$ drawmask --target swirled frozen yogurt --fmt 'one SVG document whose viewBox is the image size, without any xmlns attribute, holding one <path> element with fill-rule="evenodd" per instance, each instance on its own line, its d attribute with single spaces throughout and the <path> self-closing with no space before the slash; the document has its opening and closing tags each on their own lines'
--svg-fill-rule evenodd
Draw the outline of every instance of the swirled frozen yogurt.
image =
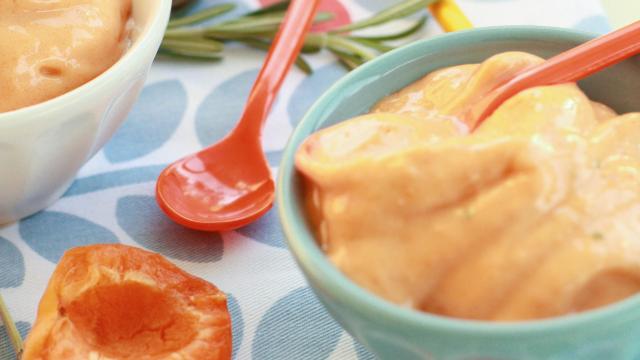
<svg viewBox="0 0 640 360">
<path fill-rule="evenodd" d="M 306 180 L 305 192 L 309 218 L 316 231 L 317 240 L 332 262 L 356 283 L 391 302 L 437 314 L 461 318 L 504 321 L 545 318 L 587 310 L 620 300 L 640 291 L 640 112 L 619 115 L 604 105 L 590 101 L 574 83 L 536 87 L 521 92 L 504 103 L 473 132 L 462 114 L 497 84 L 526 68 L 544 60 L 526 53 L 512 52 L 493 56 L 480 64 L 457 66 L 436 71 L 404 89 L 380 101 L 370 113 L 321 130 L 306 140 L 297 153 L 296 165 Z"/>
<path fill-rule="evenodd" d="M 131 0 L 0 0 L 0 112 L 6 112 L 38 103 L 55 97 L 71 90 L 94 78 L 115 63 L 122 55 L 128 45 L 130 24 Z"/>
</svg>

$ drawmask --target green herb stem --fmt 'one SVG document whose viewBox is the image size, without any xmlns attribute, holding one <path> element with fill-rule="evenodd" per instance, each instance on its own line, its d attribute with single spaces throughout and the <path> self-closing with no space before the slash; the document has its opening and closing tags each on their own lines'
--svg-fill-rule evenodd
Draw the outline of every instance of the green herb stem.
<svg viewBox="0 0 640 360">
<path fill-rule="evenodd" d="M 4 325 L 7 333 L 18 359 L 20 359 L 23 351 L 23 342 L 20 334 L 15 324 L 1 295 L 0 296 L 0 319 Z"/>
<path fill-rule="evenodd" d="M 169 29 L 165 31 L 164 38 L 203 38 L 205 34 L 206 30 L 205 28 L 178 28 L 174 29 Z"/>
<path fill-rule="evenodd" d="M 331 31 L 331 33 L 342 33 L 371 27 L 379 25 L 411 15 L 420 10 L 424 9 L 429 5 L 438 0 L 406 0 L 379 12 L 370 18 L 345 25 Z"/>
<path fill-rule="evenodd" d="M 171 20 L 168 24 L 168 28 L 173 28 L 183 26 L 191 25 L 205 21 L 216 17 L 231 11 L 237 7 L 233 4 L 222 4 L 204 10 L 191 15 L 186 16 Z"/>
<path fill-rule="evenodd" d="M 277 30 L 284 18 L 285 14 L 278 12 L 280 13 L 267 14 L 267 15 L 251 17 L 245 17 L 211 26 L 209 29 L 214 29 L 217 31 L 225 31 L 229 32 L 238 31 L 251 31 L 256 28 L 265 28 L 269 31 Z"/>
<path fill-rule="evenodd" d="M 322 49 L 326 47 L 328 42 L 328 34 L 326 33 L 308 33 L 305 39 L 304 46 L 310 47 L 313 48 Z"/>
<path fill-rule="evenodd" d="M 233 19 L 203 26 L 194 26 L 197 24 L 232 10 L 231 4 L 222 4 L 185 17 L 172 20 L 161 46 L 161 52 L 169 55 L 200 60 L 219 60 L 224 49 L 224 43 L 235 41 L 256 48 L 268 50 L 285 16 L 290 1 L 283 1 Z M 406 38 L 420 30 L 426 23 L 427 17 L 423 16 L 401 31 L 373 36 L 359 36 L 350 32 L 379 25 L 406 17 L 419 11 L 425 11 L 425 6 L 436 0 L 404 0 L 366 19 L 329 31 L 308 33 L 301 51 L 305 54 L 316 53 L 324 49 L 335 55 L 347 68 L 352 69 L 395 47 L 385 42 Z M 311 73 L 312 69 L 302 57 L 298 57 L 295 64 L 306 73 Z M 315 19 L 316 23 L 333 19 L 333 13 L 319 12 Z"/>
<path fill-rule="evenodd" d="M 286 14 L 281 12 L 276 13 L 271 13 L 260 16 L 243 17 L 236 20 L 225 22 L 211 27 L 208 29 L 214 29 L 218 31 L 247 31 L 247 28 L 252 29 L 265 29 L 268 31 L 277 31 Z M 316 15 L 313 23 L 320 23 L 333 19 L 333 14 L 325 12 L 321 12 Z"/>
<path fill-rule="evenodd" d="M 352 53 L 357 56 L 367 61 L 372 59 L 376 57 L 377 53 L 373 51 L 369 48 L 360 43 L 350 40 L 346 38 L 335 36 L 328 36 L 328 42 L 327 46 L 332 49 L 336 49 L 342 52 L 347 53 Z"/>
<path fill-rule="evenodd" d="M 286 1 L 281 1 L 273 4 L 266 7 L 261 8 L 257 10 L 253 11 L 248 14 L 249 16 L 266 14 L 271 13 L 277 11 L 286 11 L 290 3 L 290 0 L 284 0 Z"/>
<path fill-rule="evenodd" d="M 176 48 L 161 48 L 160 53 L 168 56 L 186 59 L 190 59 L 202 61 L 219 61 L 223 59 L 218 53 L 214 53 L 198 51 L 188 50 Z"/>
<path fill-rule="evenodd" d="M 212 39 L 200 38 L 185 40 L 179 40 L 168 38 L 162 41 L 162 46 L 165 48 L 199 52 L 221 52 L 224 48 L 224 44 L 221 42 Z"/>
<path fill-rule="evenodd" d="M 352 37 L 347 37 L 344 39 L 351 41 L 353 41 L 361 45 L 363 45 L 369 48 L 375 49 L 381 53 L 384 53 L 389 51 L 393 49 L 394 47 L 378 42 L 362 38 Z"/>
<path fill-rule="evenodd" d="M 249 46 L 259 49 L 264 50 L 268 50 L 272 44 L 269 42 L 263 41 L 259 39 L 249 38 L 239 39 L 239 40 Z M 305 59 L 300 56 L 298 56 L 294 64 L 302 71 L 306 74 L 311 74 L 313 71 L 311 67 Z"/>
<path fill-rule="evenodd" d="M 382 41 L 389 41 L 401 39 L 410 36 L 414 34 L 418 31 L 423 28 L 427 21 L 427 17 L 423 16 L 416 22 L 412 25 L 406 29 L 399 32 L 385 35 L 373 36 L 352 36 L 352 38 L 364 39 L 377 42 Z"/>
<path fill-rule="evenodd" d="M 340 62 L 345 65 L 348 69 L 352 70 L 363 64 L 364 62 L 362 59 L 352 54 L 335 49 L 331 49 L 330 51 L 337 56 Z"/>
<path fill-rule="evenodd" d="M 174 28 L 168 29 L 165 33 L 165 38 L 180 38 L 205 37 L 227 39 L 243 38 L 249 36 L 254 37 L 260 35 L 273 37 L 277 31 L 284 18 L 284 13 L 277 13 L 275 14 L 269 14 L 259 17 L 245 17 L 230 21 L 206 27 L 194 28 L 196 27 Z M 317 15 L 315 21 L 320 22 L 331 20 L 334 16 L 330 13 L 323 12 Z"/>
</svg>

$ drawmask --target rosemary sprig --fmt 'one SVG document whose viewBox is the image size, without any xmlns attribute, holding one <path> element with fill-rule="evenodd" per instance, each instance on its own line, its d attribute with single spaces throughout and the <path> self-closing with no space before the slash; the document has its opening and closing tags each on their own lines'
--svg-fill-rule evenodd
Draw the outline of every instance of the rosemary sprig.
<svg viewBox="0 0 640 360">
<path fill-rule="evenodd" d="M 257 39 L 249 38 L 241 39 L 240 41 L 251 47 L 263 50 L 268 50 L 270 46 L 270 43 Z M 312 72 L 312 68 L 301 56 L 296 59 L 295 65 L 305 73 L 310 75 Z"/>
<path fill-rule="evenodd" d="M 286 13 L 290 1 L 284 1 L 265 7 L 230 20 L 201 24 L 235 9 L 235 4 L 222 4 L 205 9 L 190 15 L 171 20 L 161 46 L 161 52 L 169 55 L 201 60 L 220 60 L 224 52 L 224 45 L 229 42 L 239 42 L 254 48 L 268 50 Z M 428 17 L 424 16 L 415 21 L 408 27 L 398 32 L 373 36 L 360 36 L 351 34 L 352 31 L 366 29 L 404 18 L 425 9 L 427 5 L 437 0 L 404 0 L 367 18 L 329 31 L 312 33 L 307 36 L 302 51 L 304 55 L 327 50 L 336 56 L 348 69 L 352 69 L 395 47 L 387 42 L 406 38 L 416 33 L 425 25 Z M 301 55 L 295 64 L 306 73 L 310 73 L 312 69 Z M 316 17 L 315 23 L 327 21 L 333 18 L 333 14 L 320 12 Z"/>
<path fill-rule="evenodd" d="M 396 5 L 383 10 L 379 12 L 370 18 L 349 24 L 330 31 L 333 33 L 340 33 L 367 28 L 383 24 L 401 18 L 411 15 L 417 12 L 417 11 L 425 9 L 425 7 L 438 0 L 405 0 Z"/>
<path fill-rule="evenodd" d="M 276 11 L 286 11 L 290 3 L 290 0 L 284 0 L 262 8 L 256 10 L 249 13 L 248 15 L 260 15 Z"/>
<path fill-rule="evenodd" d="M 168 38 L 163 40 L 162 45 L 169 48 L 178 49 L 182 49 L 188 51 L 201 52 L 219 52 L 223 50 L 224 46 L 221 42 L 211 39 L 202 38 L 198 39 L 188 40 L 180 40 Z"/>
<path fill-rule="evenodd" d="M 203 10 L 194 14 L 170 20 L 168 24 L 168 28 L 172 28 L 176 27 L 196 24 L 216 17 L 231 11 L 236 7 L 232 4 L 222 4 L 224 5 L 217 6 Z"/>
<path fill-rule="evenodd" d="M 23 349 L 23 344 L 21 336 L 16 326 L 14 321 L 13 321 L 1 295 L 0 296 L 0 320 L 4 325 L 10 341 L 18 359 L 20 359 L 22 355 Z"/>
<path fill-rule="evenodd" d="M 412 25 L 406 29 L 399 32 L 384 35 L 372 36 L 363 36 L 351 37 L 354 38 L 365 39 L 369 40 L 378 41 L 388 41 L 401 39 L 412 35 L 419 31 L 426 23 L 428 17 L 424 16 L 420 18 L 420 20 L 416 22 Z"/>
</svg>

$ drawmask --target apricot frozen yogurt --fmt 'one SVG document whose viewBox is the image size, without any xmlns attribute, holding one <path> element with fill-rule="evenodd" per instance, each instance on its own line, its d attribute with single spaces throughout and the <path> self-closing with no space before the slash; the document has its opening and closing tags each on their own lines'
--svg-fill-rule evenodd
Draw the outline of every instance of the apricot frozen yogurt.
<svg viewBox="0 0 640 360">
<path fill-rule="evenodd" d="M 472 120 L 465 117 L 468 107 L 497 85 L 523 69 L 544 61 L 527 53 L 511 52 L 496 55 L 479 64 L 456 66 L 435 71 L 406 88 L 381 100 L 370 113 L 319 131 L 306 140 L 297 153 L 296 166 L 305 178 L 306 207 L 319 244 L 333 263 L 357 284 L 394 303 L 436 314 L 469 319 L 508 321 L 546 318 L 595 308 L 621 300 L 640 290 L 640 113 L 618 115 L 606 106 L 589 100 L 574 83 L 527 89 L 505 102 L 471 134 Z"/>
<path fill-rule="evenodd" d="M 65 93 L 87 82 L 103 72 L 117 61 L 128 46 L 130 25 L 131 0 L 1 0 L 0 5 L 0 113 L 39 103 Z"/>
<path fill-rule="evenodd" d="M 162 360 L 167 359 L 202 360 L 231 360 L 232 343 L 231 320 L 227 307 L 226 296 L 212 284 L 188 274 L 157 254 L 129 246 L 111 244 L 80 247 L 67 251 L 59 262 L 40 303 L 36 320 L 26 342 L 22 360 Z"/>
</svg>

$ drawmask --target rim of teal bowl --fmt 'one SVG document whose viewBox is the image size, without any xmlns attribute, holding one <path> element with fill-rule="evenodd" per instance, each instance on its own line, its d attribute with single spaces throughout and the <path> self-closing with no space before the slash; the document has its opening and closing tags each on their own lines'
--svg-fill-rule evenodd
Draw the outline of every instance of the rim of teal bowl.
<svg viewBox="0 0 640 360">
<path fill-rule="evenodd" d="M 536 26 L 499 26 L 474 29 L 439 35 L 428 39 L 420 40 L 389 52 L 363 65 L 346 75 L 334 84 L 314 103 L 294 130 L 285 148 L 279 168 L 277 191 L 277 199 L 280 218 L 289 246 L 301 268 L 318 282 L 327 291 L 350 307 L 376 316 L 385 321 L 425 328 L 444 333 L 491 336 L 513 337 L 524 335 L 547 335 L 600 324 L 607 320 L 611 326 L 613 320 L 623 321 L 628 320 L 631 313 L 640 311 L 640 295 L 635 295 L 613 304 L 580 313 L 538 320 L 498 323 L 486 321 L 467 320 L 441 316 L 401 307 L 376 296 L 356 284 L 343 274 L 329 261 L 316 243 L 306 224 L 306 219 L 303 214 L 296 213 L 293 208 L 296 201 L 293 188 L 294 156 L 299 145 L 307 136 L 317 130 L 318 125 L 315 120 L 326 106 L 332 103 L 346 86 L 382 64 L 385 69 L 389 69 L 412 60 L 402 55 L 422 48 L 460 39 L 468 41 L 480 41 L 490 39 L 531 40 L 557 41 L 562 42 L 572 41 L 583 42 L 593 38 L 594 34 L 581 31 L 561 28 Z"/>
</svg>

